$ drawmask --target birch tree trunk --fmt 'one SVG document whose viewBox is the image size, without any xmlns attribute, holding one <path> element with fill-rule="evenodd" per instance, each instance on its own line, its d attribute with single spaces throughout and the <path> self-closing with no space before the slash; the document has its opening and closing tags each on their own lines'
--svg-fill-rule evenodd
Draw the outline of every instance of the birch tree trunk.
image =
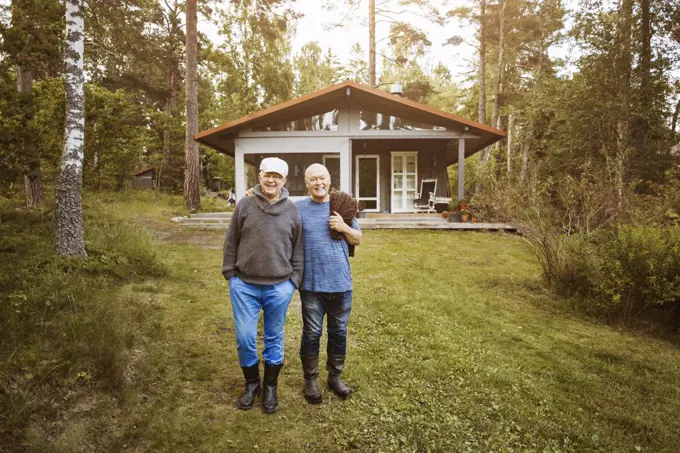
<svg viewBox="0 0 680 453">
<path fill-rule="evenodd" d="M 56 192 L 56 251 L 61 255 L 86 255 L 84 243 L 81 194 L 84 151 L 84 121 L 85 123 L 83 62 L 84 50 L 84 0 L 66 0 L 66 45 L 64 58 L 65 64 L 66 118 L 64 145 Z"/>
<path fill-rule="evenodd" d="M 368 66 L 369 74 L 369 86 L 373 89 L 376 85 L 376 42 L 375 27 L 376 23 L 375 4 L 375 0 L 369 0 L 369 68 Z"/>
<path fill-rule="evenodd" d="M 41 208 L 44 204 L 44 195 L 38 151 L 33 137 L 28 137 L 23 142 L 23 151 L 28 158 L 28 162 L 24 174 L 24 180 L 26 196 L 26 204 L 28 208 Z M 33 79 L 32 72 L 28 69 L 22 66 L 17 66 L 17 91 L 25 96 L 30 98 L 28 108 L 30 111 L 26 112 L 25 120 L 28 121 L 33 117 Z"/>
<path fill-rule="evenodd" d="M 187 22 L 186 27 L 186 125 L 184 203 L 187 209 L 194 211 L 200 208 L 200 183 L 198 143 L 192 139 L 198 131 L 198 96 L 197 73 L 197 19 L 196 0 L 187 0 L 186 7 Z"/>
</svg>

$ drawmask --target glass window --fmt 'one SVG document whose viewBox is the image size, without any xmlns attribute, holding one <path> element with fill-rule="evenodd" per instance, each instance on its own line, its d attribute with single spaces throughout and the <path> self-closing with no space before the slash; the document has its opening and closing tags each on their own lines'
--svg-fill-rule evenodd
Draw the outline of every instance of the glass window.
<svg viewBox="0 0 680 453">
<path fill-rule="evenodd" d="M 410 173 L 414 173 L 416 168 L 416 156 L 412 155 L 410 155 L 406 157 L 406 172 Z"/>
<path fill-rule="evenodd" d="M 394 177 L 394 187 L 392 187 L 396 190 L 402 190 L 403 188 L 403 177 L 404 176 L 395 174 Z"/>
<path fill-rule="evenodd" d="M 393 201 L 395 205 L 398 209 L 402 209 L 403 201 L 403 192 L 399 191 L 400 192 L 395 192 L 393 195 Z"/>
<path fill-rule="evenodd" d="M 393 169 L 394 173 L 402 173 L 403 171 L 403 161 L 402 156 L 395 155 L 394 157 L 393 155 Z"/>
<path fill-rule="evenodd" d="M 413 175 L 407 175 L 406 180 L 406 189 L 415 191 L 416 185 L 416 176 L 415 174 Z"/>
<path fill-rule="evenodd" d="M 337 131 L 338 127 L 338 110 L 336 109 L 331 111 L 305 118 L 288 122 L 258 127 L 254 127 L 252 130 L 256 132 L 283 131 Z"/>
<path fill-rule="evenodd" d="M 360 130 L 412 130 L 416 131 L 421 130 L 426 130 L 447 131 L 446 127 L 424 123 L 417 121 L 390 115 L 384 112 L 376 112 L 364 109 L 360 106 L 360 112 L 359 116 L 360 122 Z"/>
</svg>

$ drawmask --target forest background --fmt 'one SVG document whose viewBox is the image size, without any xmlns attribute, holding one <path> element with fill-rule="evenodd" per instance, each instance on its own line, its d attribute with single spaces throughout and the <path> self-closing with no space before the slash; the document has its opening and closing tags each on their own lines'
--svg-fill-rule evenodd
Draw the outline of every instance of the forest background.
<svg viewBox="0 0 680 453">
<path fill-rule="evenodd" d="M 219 176 L 226 188 L 233 186 L 234 159 L 196 144 L 190 137 L 197 132 L 348 79 L 384 89 L 394 83 L 403 84 L 403 96 L 507 131 L 507 139 L 472 156 L 466 190 L 478 217 L 515 223 L 536 250 L 547 286 L 558 292 L 597 300 L 594 311 L 627 324 L 651 309 L 666 324 L 677 325 L 680 288 L 678 248 L 680 142 L 677 131 L 680 106 L 680 9 L 678 1 L 633 0 L 581 2 L 518 0 L 440 2 L 423 0 L 325 2 L 326 30 L 355 26 L 366 31 L 343 59 L 313 40 L 292 51 L 305 6 L 289 0 L 193 1 L 166 0 L 94 1 L 6 0 L 0 11 L 1 60 L 0 65 L 0 194 L 7 199 L 23 199 L 28 209 L 43 209 L 47 194 L 55 193 L 57 250 L 62 255 L 87 254 L 82 239 L 80 192 L 128 190 L 134 172 L 147 167 L 156 170 L 155 193 L 183 193 L 187 210 L 197 210 L 208 179 Z M 77 117 L 84 140 L 79 148 L 70 149 L 69 127 Z M 66 25 L 81 26 L 64 14 L 67 5 L 84 23 L 74 36 L 63 33 Z M 76 55 L 84 62 L 79 78 L 71 79 L 70 58 Z M 463 61 L 467 70 L 452 73 Z M 68 84 L 77 79 L 81 93 Z"/>
<path fill-rule="evenodd" d="M 234 159 L 194 143 L 190 136 L 205 129 L 348 79 L 386 90 L 393 83 L 402 83 L 404 97 L 507 131 L 506 139 L 468 159 L 465 190 L 470 206 L 481 219 L 515 224 L 536 255 L 542 280 L 537 290 L 526 273 L 519 293 L 530 298 L 534 290 L 550 294 L 550 300 L 602 325 L 638 329 L 677 343 L 680 320 L 680 10 L 680 0 L 458 0 L 348 0 L 324 3 L 329 26 L 360 30 L 341 53 L 313 40 L 294 47 L 308 3 L 285 0 L 4 0 L 0 6 L 0 282 L 0 451 L 46 451 L 67 415 L 57 400 L 100 388 L 121 407 L 138 397 L 144 404 L 153 375 L 129 378 L 142 363 L 164 366 L 159 339 L 175 328 L 159 320 L 160 305 L 146 306 L 138 294 L 122 299 L 116 291 L 132 284 L 138 293 L 172 292 L 176 300 L 187 300 L 180 284 L 191 277 L 184 263 L 196 253 L 174 243 L 167 247 L 174 260 L 165 259 L 145 228 L 189 240 L 166 224 L 171 214 L 216 209 L 215 198 L 207 198 L 206 181 L 217 175 L 227 189 L 234 183 Z M 437 296 L 469 308 L 471 318 L 487 329 L 493 313 L 458 297 L 468 291 L 487 303 L 481 288 L 496 281 L 483 274 L 467 281 L 485 283 L 437 290 Z M 502 243 L 518 247 L 512 238 L 445 239 L 472 257 Z M 664 385 L 677 381 L 667 349 L 654 347 L 668 373 L 648 387 L 663 394 L 669 411 L 676 407 Z M 158 182 L 153 193 L 132 193 L 132 174 L 147 166 L 155 169 Z M 642 430 L 674 433 L 671 417 L 651 422 L 660 413 L 652 398 Z M 648 435 L 645 445 L 674 447 L 675 437 Z M 607 366 L 618 367 L 619 345 L 612 340 L 613 355 L 606 355 Z M 495 330 L 488 335 L 506 350 L 512 342 Z M 467 257 L 446 249 L 447 262 L 465 263 Z M 621 382 L 634 382 L 641 375 L 634 366 Z M 140 361 L 139 352 L 156 351 L 154 360 Z M 615 450 L 619 426 L 606 436 Z M 580 447 L 598 440 L 578 433 Z M 605 390 L 593 418 L 611 396 Z M 564 434 L 548 430 L 551 442 Z M 500 433 L 500 445 L 507 446 L 508 435 Z M 527 426 L 535 425 L 533 417 L 523 416 Z M 449 167 L 450 178 L 456 178 L 456 165 Z M 538 402 L 525 408 L 534 415 Z"/>
</svg>

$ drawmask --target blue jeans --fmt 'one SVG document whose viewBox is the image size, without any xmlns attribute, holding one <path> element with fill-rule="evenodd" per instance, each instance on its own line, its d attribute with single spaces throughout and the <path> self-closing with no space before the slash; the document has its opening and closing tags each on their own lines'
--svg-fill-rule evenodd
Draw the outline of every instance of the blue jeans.
<svg viewBox="0 0 680 453">
<path fill-rule="evenodd" d="M 250 284 L 235 276 L 229 280 L 230 293 L 236 334 L 236 341 L 240 367 L 249 367 L 258 363 L 257 344 L 257 327 L 260 310 L 264 311 L 264 349 L 262 355 L 265 362 L 274 365 L 282 364 L 284 357 L 284 327 L 287 310 L 295 288 L 291 280 L 273 285 Z"/>
<path fill-rule="evenodd" d="M 327 326 L 328 334 L 327 355 L 346 356 L 346 349 L 347 327 L 352 305 L 352 291 L 333 293 L 328 293 L 304 291 L 300 291 L 302 304 L 303 330 L 300 352 L 301 356 L 319 354 L 320 345 L 320 339 L 323 329 L 323 318 L 327 314 Z"/>
</svg>

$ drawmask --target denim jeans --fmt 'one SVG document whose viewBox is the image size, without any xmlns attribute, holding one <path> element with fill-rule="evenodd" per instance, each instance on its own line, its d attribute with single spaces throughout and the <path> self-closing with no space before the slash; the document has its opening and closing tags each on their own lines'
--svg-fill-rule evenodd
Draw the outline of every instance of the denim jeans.
<svg viewBox="0 0 680 453">
<path fill-rule="evenodd" d="M 352 305 L 352 291 L 333 293 L 328 293 L 304 291 L 300 291 L 302 304 L 303 330 L 300 352 L 301 356 L 310 355 L 319 353 L 320 338 L 323 330 L 323 318 L 327 314 L 327 326 L 328 334 L 327 355 L 346 356 L 346 349 L 347 327 Z"/>
<path fill-rule="evenodd" d="M 284 355 L 284 327 L 287 310 L 295 288 L 291 280 L 273 285 L 250 284 L 235 276 L 229 280 L 230 294 L 236 333 L 236 342 L 240 366 L 249 367 L 258 363 L 257 344 L 257 328 L 260 310 L 264 311 L 264 348 L 262 356 L 266 363 L 278 365 L 283 363 Z"/>
</svg>

